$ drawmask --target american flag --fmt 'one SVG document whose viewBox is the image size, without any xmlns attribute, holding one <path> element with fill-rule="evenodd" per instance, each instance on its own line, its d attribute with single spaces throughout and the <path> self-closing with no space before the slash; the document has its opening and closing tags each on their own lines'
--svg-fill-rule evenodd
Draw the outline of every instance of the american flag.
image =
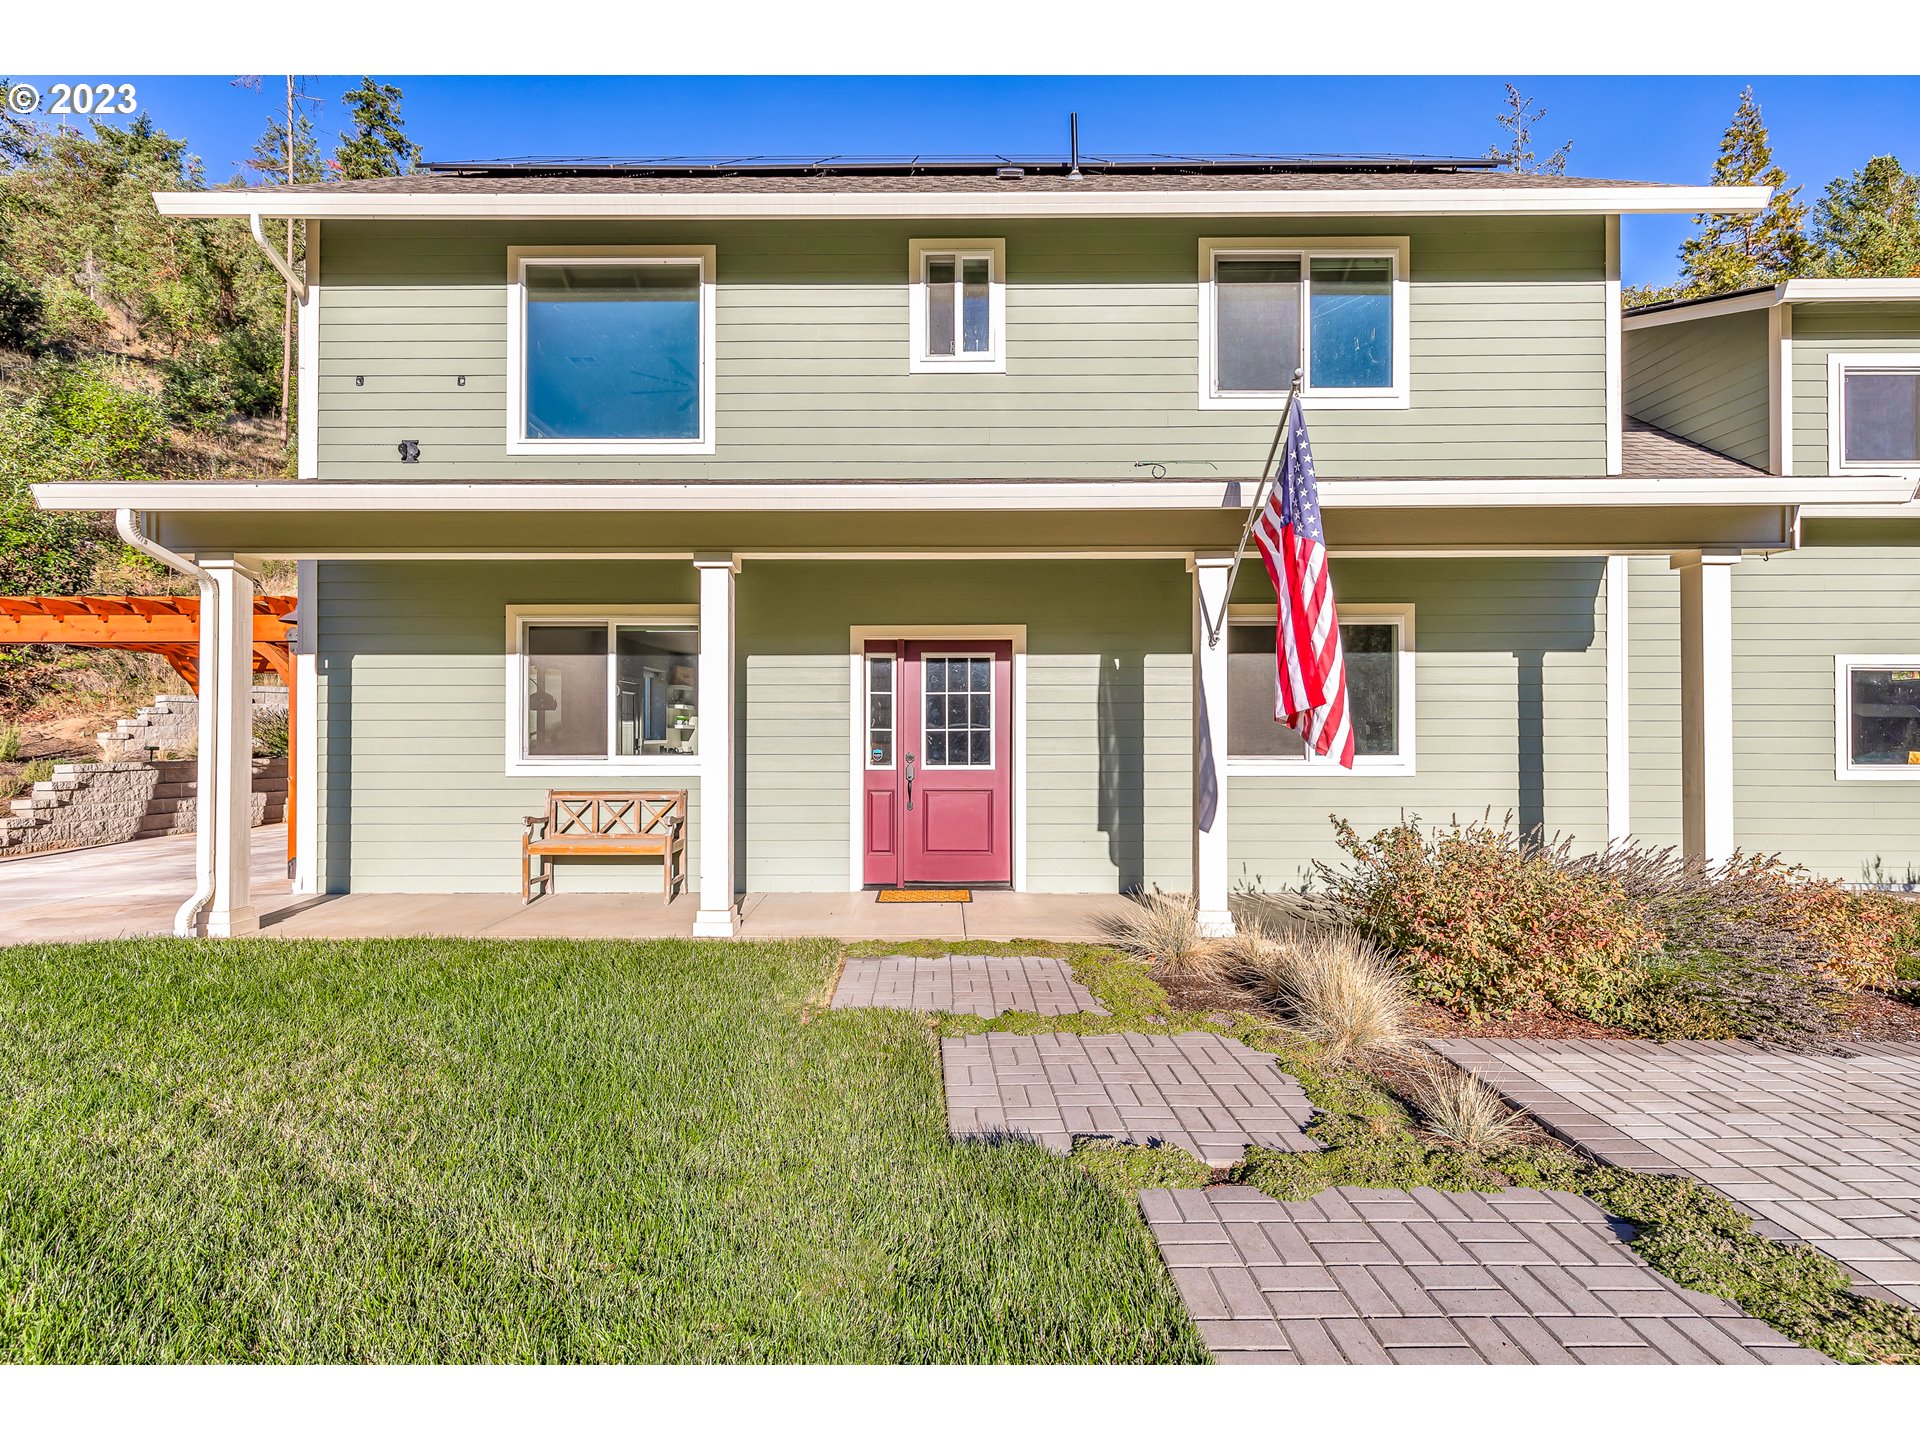
<svg viewBox="0 0 1920 1440">
<path fill-rule="evenodd" d="M 1353 768 L 1355 748 L 1347 701 L 1347 682 L 1338 619 L 1330 580 L 1311 449 L 1297 396 L 1290 401 L 1281 466 L 1253 532 L 1278 598 L 1275 719 L 1300 732 L 1314 753 L 1334 756 L 1344 768 Z"/>
</svg>

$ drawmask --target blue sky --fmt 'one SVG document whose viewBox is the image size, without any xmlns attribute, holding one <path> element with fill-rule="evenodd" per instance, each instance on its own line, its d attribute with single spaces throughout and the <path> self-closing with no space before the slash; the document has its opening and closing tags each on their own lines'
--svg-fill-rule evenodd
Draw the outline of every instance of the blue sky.
<svg viewBox="0 0 1920 1440">
<path fill-rule="evenodd" d="M 1502 77 L 458 77 L 381 74 L 404 89 L 407 128 L 430 159 L 485 158 L 522 154 L 941 153 L 1062 150 L 1069 110 L 1079 110 L 1085 151 L 1379 151 L 1478 154 L 1496 140 Z M 1808 197 L 1876 153 L 1892 152 L 1920 166 L 1920 79 L 1885 77 L 1513 77 L 1549 113 L 1535 136 L 1541 152 L 1571 137 L 1575 174 L 1696 183 L 1708 179 L 1716 147 L 1744 83 L 1754 83 L 1780 160 Z M 132 77 L 142 102 L 165 129 L 188 140 L 215 182 L 235 172 L 262 128 L 271 101 L 222 77 Z M 1627 283 L 1661 283 L 1673 277 L 1677 244 L 1691 229 L 1686 217 L 1645 217 L 1624 222 L 1623 267 Z M 311 76 L 302 87 L 321 100 L 315 123 L 328 142 L 346 121 L 339 95 L 358 78 Z"/>
</svg>

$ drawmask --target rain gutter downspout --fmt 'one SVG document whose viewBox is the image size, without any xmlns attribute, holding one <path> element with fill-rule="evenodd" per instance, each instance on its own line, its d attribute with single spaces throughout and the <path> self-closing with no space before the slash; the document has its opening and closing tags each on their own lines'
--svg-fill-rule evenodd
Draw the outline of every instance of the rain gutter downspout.
<svg viewBox="0 0 1920 1440">
<path fill-rule="evenodd" d="M 287 259 L 264 235 L 261 215 L 257 210 L 248 215 L 250 232 L 255 244 L 293 291 L 298 302 L 304 306 L 308 297 L 305 277 L 290 266 Z"/>
<path fill-rule="evenodd" d="M 210 903 L 215 889 L 215 813 L 219 776 L 210 733 L 215 720 L 220 680 L 217 666 L 199 666 L 199 679 L 196 808 L 196 889 L 175 915 L 174 934 L 188 937 L 195 934 L 200 912 Z M 144 512 L 124 507 L 115 512 L 116 532 L 130 547 L 197 582 L 200 596 L 199 619 L 201 654 L 218 654 L 219 608 L 211 574 L 193 562 L 146 536 Z"/>
</svg>

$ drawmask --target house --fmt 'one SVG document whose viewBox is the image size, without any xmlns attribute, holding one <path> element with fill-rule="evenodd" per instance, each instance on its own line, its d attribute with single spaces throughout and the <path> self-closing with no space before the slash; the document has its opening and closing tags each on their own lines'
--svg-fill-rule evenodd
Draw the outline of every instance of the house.
<svg viewBox="0 0 1920 1440">
<path fill-rule="evenodd" d="M 296 481 L 43 486 L 42 505 L 116 511 L 123 534 L 204 578 L 207 672 L 238 689 L 254 556 L 297 559 L 302 797 L 295 886 L 302 891 L 512 891 L 521 823 L 555 786 L 687 789 L 699 935 L 733 934 L 740 894 L 960 883 L 1042 892 L 1192 891 L 1210 928 L 1227 928 L 1230 891 L 1293 886 L 1332 849 L 1331 812 L 1367 825 L 1493 811 L 1597 846 L 1644 824 L 1708 856 L 1748 842 L 1802 847 L 1846 869 L 1853 854 L 1741 799 L 1773 781 L 1727 763 L 1755 747 L 1751 695 L 1773 645 L 1814 647 L 1795 664 L 1831 665 L 1829 640 L 1749 601 L 1748 574 L 1846 574 L 1857 536 L 1891 567 L 1920 540 L 1913 471 L 1891 464 L 1781 463 L 1711 427 L 1627 404 L 1627 338 L 1654 333 L 1618 308 L 1622 215 L 1759 210 L 1767 192 L 1507 174 L 1471 160 L 1156 157 L 1134 161 L 539 163 L 449 165 L 400 179 L 157 195 L 162 213 L 230 224 L 305 220 Z M 1308 757 L 1272 716 L 1273 593 L 1258 563 L 1232 570 L 1236 543 L 1296 367 L 1317 460 L 1361 751 L 1352 774 Z M 254 926 L 236 806 L 214 802 L 202 845 L 208 934 Z M 236 796 L 245 761 L 234 704 L 206 706 L 202 792 Z M 1899 786 L 1852 784 L 1842 805 L 1879 817 L 1888 856 L 1920 852 Z M 1920 650 L 1910 611 L 1847 630 L 1846 650 Z M 649 866 L 578 862 L 566 887 L 652 888 Z M 1807 721 L 1799 741 L 1820 760 L 1832 739 Z"/>
</svg>

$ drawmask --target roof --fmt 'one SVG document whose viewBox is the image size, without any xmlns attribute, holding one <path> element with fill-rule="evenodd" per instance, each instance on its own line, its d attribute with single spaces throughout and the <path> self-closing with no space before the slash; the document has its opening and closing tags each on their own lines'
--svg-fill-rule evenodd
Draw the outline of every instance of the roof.
<svg viewBox="0 0 1920 1440">
<path fill-rule="evenodd" d="M 1712 295 L 1652 303 L 1625 310 L 1623 322 L 1629 330 L 1744 312 L 1769 309 L 1782 304 L 1836 302 L 1920 302 L 1920 277 L 1862 277 L 1794 279 Z"/>
<path fill-rule="evenodd" d="M 1488 170 L 1484 161 L 1427 157 L 1139 157 L 1082 160 L 1077 179 L 1062 159 L 1007 156 L 878 160 L 749 158 L 733 160 L 451 162 L 407 176 L 298 185 L 229 186 L 211 190 L 157 193 L 156 202 L 163 215 L 334 218 L 863 218 L 1206 215 L 1575 214 L 1758 212 L 1771 194 L 1767 187 L 1688 186 Z"/>
<path fill-rule="evenodd" d="M 1622 476 L 1636 478 L 1682 477 L 1735 478 L 1746 476 L 1764 477 L 1767 472 L 1638 419 L 1625 417 L 1622 427 Z"/>
</svg>

